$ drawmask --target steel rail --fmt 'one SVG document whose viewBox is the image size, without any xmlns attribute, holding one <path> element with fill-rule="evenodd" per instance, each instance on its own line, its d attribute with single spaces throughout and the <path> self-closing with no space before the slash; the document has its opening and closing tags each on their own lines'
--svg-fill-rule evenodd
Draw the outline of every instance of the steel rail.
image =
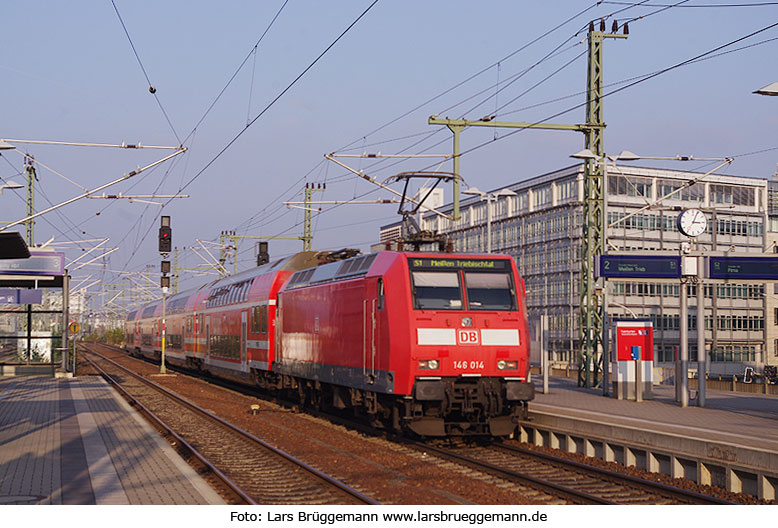
<svg viewBox="0 0 778 528">
<path fill-rule="evenodd" d="M 90 350 L 93 354 L 97 355 L 141 381 L 168 396 L 181 404 L 236 433 L 263 447 L 313 475 L 328 484 L 340 490 L 366 504 L 375 505 L 380 503 L 343 483 L 298 459 L 292 455 L 239 428 L 215 415 L 188 401 L 159 385 L 148 380 L 110 359 Z"/>
<path fill-rule="evenodd" d="M 238 499 L 249 505 L 254 505 L 258 504 L 214 465 L 202 454 L 179 435 L 161 419 L 132 395 L 115 379 L 92 360 L 85 355 L 84 359 L 99 372 L 101 376 L 121 394 L 124 399 L 128 401 L 129 405 L 135 408 L 159 430 L 164 432 L 163 436 L 170 436 L 176 441 L 175 449 L 181 454 L 192 456 L 196 459 L 218 478 Z M 95 354 L 115 365 L 113 361 L 87 348 L 87 352 Z M 152 382 L 148 382 L 154 389 L 158 388 Z"/>
<path fill-rule="evenodd" d="M 402 442 L 424 452 L 432 452 L 440 457 L 459 462 L 470 467 L 520 483 L 575 502 L 582 502 L 586 504 L 594 504 L 613 505 L 617 503 L 611 501 L 595 495 L 534 477 L 520 472 L 500 467 L 484 461 L 476 459 L 434 446 L 409 440 L 403 440 Z"/>
<path fill-rule="evenodd" d="M 664 493 L 685 498 L 693 501 L 697 504 L 727 504 L 731 505 L 737 503 L 706 495 L 693 491 L 675 487 L 664 483 L 657 482 L 595 466 L 564 458 L 507 444 L 493 443 L 490 447 L 537 458 L 552 463 L 566 466 L 592 473 L 596 473 L 610 479 L 622 481 L 643 488 L 648 488 L 658 493 Z"/>
</svg>

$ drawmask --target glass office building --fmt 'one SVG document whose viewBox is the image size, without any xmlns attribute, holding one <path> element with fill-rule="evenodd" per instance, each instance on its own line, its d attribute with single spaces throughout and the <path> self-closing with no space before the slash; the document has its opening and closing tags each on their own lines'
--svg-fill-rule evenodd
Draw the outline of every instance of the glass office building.
<svg viewBox="0 0 778 528">
<path fill-rule="evenodd" d="M 577 165 L 500 187 L 492 192 L 508 189 L 516 194 L 488 201 L 476 196 L 461 200 L 460 219 L 454 222 L 429 212 L 422 216 L 420 228 L 449 235 L 457 252 L 486 252 L 488 207 L 492 209 L 492 251 L 513 255 L 526 283 L 530 318 L 548 315 L 548 345 L 555 364 L 576 364 L 578 350 L 582 232 L 583 165 Z M 706 231 L 697 238 L 697 252 L 773 253 L 778 233 L 778 182 L 756 178 L 660 169 L 608 165 L 607 172 L 607 252 L 658 252 L 678 254 L 688 238 L 679 232 L 675 221 L 681 209 L 693 208 L 704 210 L 708 222 Z M 743 373 L 744 367 L 778 363 L 778 289 L 761 281 L 709 281 L 704 281 L 706 345 L 710 353 L 710 374 Z M 651 318 L 654 327 L 655 365 L 671 365 L 680 343 L 680 281 L 669 279 L 644 280 L 608 279 L 606 286 L 609 316 Z M 689 359 L 697 361 L 697 330 L 696 283 L 688 285 L 689 304 Z M 398 223 L 381 227 L 381 242 L 398 237 Z M 453 206 L 448 203 L 439 209 L 450 214 Z M 477 178 L 470 175 L 468 180 L 477 183 Z"/>
</svg>

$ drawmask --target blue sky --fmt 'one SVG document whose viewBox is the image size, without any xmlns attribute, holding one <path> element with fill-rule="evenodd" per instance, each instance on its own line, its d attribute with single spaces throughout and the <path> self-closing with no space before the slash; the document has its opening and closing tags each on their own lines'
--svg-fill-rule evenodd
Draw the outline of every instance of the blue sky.
<svg viewBox="0 0 778 528">
<path fill-rule="evenodd" d="M 300 200 L 305 182 L 328 184 L 322 200 L 390 198 L 322 158 L 326 152 L 451 153 L 451 133 L 426 124 L 430 114 L 476 119 L 496 112 L 497 120 L 536 121 L 583 103 L 586 84 L 585 30 L 588 21 L 616 12 L 619 21 L 632 19 L 629 39 L 606 41 L 604 72 L 606 86 L 667 68 L 778 22 L 778 5 L 717 7 L 710 1 L 624 3 L 575 1 L 494 2 L 380 0 L 314 67 L 246 130 L 246 126 L 373 2 L 358 1 L 164 2 L 114 0 L 170 124 L 154 98 L 111 1 L 56 2 L 32 0 L 5 5 L 0 67 L 4 88 L 0 138 L 175 145 L 182 141 L 190 150 L 180 158 L 105 191 L 126 194 L 176 193 L 183 185 L 191 197 L 160 206 L 104 200 L 83 200 L 46 215 L 36 223 L 36 243 L 111 237 L 105 247 L 120 247 L 106 259 L 106 269 L 137 271 L 152 263 L 157 268 L 156 237 L 160 213 L 172 216 L 174 246 L 196 246 L 195 239 L 215 241 L 223 229 L 254 236 L 302 235 L 302 211 L 283 208 L 281 201 Z M 605 99 L 605 151 L 615 154 L 625 149 L 644 155 L 737 156 L 727 173 L 761 177 L 773 175 L 778 159 L 778 99 L 752 95 L 753 90 L 778 80 L 774 66 L 778 40 L 778 26 L 719 51 L 731 53 L 681 67 L 624 90 Z M 582 135 L 568 132 L 524 131 L 494 142 L 508 131 L 472 128 L 462 135 L 462 150 L 489 143 L 461 159 L 465 183 L 489 190 L 572 164 L 568 155 L 583 148 Z M 161 157 L 156 151 L 92 149 L 24 144 L 18 148 L 88 190 Z M 377 239 L 378 227 L 399 218 L 394 205 L 352 205 L 326 210 L 315 218 L 314 249 L 365 248 Z M 36 210 L 69 199 L 82 191 L 40 165 Z M 378 180 L 430 165 L 430 161 L 368 163 L 350 160 Z M 24 193 L 6 190 L 0 198 L 0 220 L 9 221 L 24 217 Z M 0 162 L 0 179 L 21 181 L 22 156 L 7 151 Z M 271 241 L 271 254 L 284 256 L 300 249 L 300 241 Z M 241 242 L 239 268 L 251 266 L 253 241 Z M 585 111 L 580 107 L 552 121 L 582 123 Z M 207 116 L 206 110 L 237 70 L 237 75 Z M 191 266 L 201 263 L 199 257 L 188 251 L 180 263 Z M 92 245 L 71 244 L 68 260 Z M 252 49 L 283 5 L 279 16 L 253 54 Z M 243 130 L 242 134 L 217 160 L 212 159 Z M 78 270 L 103 277 L 100 267 Z M 688 169 L 703 167 L 702 163 L 670 166 Z M 204 279 L 189 278 L 192 286 Z"/>
</svg>

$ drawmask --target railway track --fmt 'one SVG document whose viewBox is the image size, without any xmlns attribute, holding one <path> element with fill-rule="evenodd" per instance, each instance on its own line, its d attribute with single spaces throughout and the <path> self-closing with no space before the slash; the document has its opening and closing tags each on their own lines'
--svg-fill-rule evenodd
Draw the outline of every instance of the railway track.
<svg viewBox="0 0 778 528">
<path fill-rule="evenodd" d="M 487 445 L 445 448 L 427 443 L 408 442 L 414 448 L 518 484 L 522 493 L 533 494 L 535 499 L 553 504 L 568 503 L 583 504 L 670 505 L 681 504 L 729 504 L 733 503 L 680 488 L 623 474 L 507 444 L 491 443 Z"/>
<path fill-rule="evenodd" d="M 235 427 L 205 410 L 187 401 L 97 352 L 99 345 L 84 345 L 85 358 L 137 408 L 170 438 L 177 449 L 190 459 L 194 458 L 227 497 L 229 502 L 247 504 L 377 504 L 374 500 L 366 496 L 252 435 Z"/>
<path fill-rule="evenodd" d="M 491 482 L 502 488 L 547 504 L 630 504 L 643 505 L 666 504 L 732 504 L 727 501 L 633 476 L 606 470 L 567 459 L 555 457 L 506 443 L 499 443 L 477 446 L 470 444 L 454 448 L 450 445 L 413 442 L 405 438 L 395 438 L 390 434 L 386 440 L 408 445 L 412 450 L 425 452 L 437 458 L 438 471 L 449 474 L 455 465 L 458 472 L 484 482 Z M 324 412 L 308 409 L 312 414 L 323 417 L 328 421 L 345 425 L 351 429 L 371 434 L 377 432 L 362 423 Z M 124 355 L 123 350 L 112 350 Z M 242 387 L 232 387 L 241 392 Z"/>
</svg>

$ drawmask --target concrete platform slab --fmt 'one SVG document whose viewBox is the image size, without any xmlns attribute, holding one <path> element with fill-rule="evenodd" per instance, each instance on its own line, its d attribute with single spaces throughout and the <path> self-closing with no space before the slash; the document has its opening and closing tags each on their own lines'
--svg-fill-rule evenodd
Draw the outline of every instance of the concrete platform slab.
<svg viewBox="0 0 778 528">
<path fill-rule="evenodd" d="M 0 504 L 160 504 L 223 504 L 222 500 L 194 470 L 123 400 L 99 377 L 62 378 L 40 377 L 0 377 Z"/>
<path fill-rule="evenodd" d="M 539 391 L 530 406 L 529 420 L 519 426 L 522 440 L 592 456 L 678 477 L 684 477 L 702 484 L 711 484 L 773 500 L 778 492 L 778 396 L 708 390 L 705 408 L 692 406 L 683 408 L 675 401 L 674 387 L 654 386 L 654 400 L 638 402 L 602 396 L 602 389 L 577 388 L 575 379 L 551 378 L 548 395 Z"/>
</svg>

